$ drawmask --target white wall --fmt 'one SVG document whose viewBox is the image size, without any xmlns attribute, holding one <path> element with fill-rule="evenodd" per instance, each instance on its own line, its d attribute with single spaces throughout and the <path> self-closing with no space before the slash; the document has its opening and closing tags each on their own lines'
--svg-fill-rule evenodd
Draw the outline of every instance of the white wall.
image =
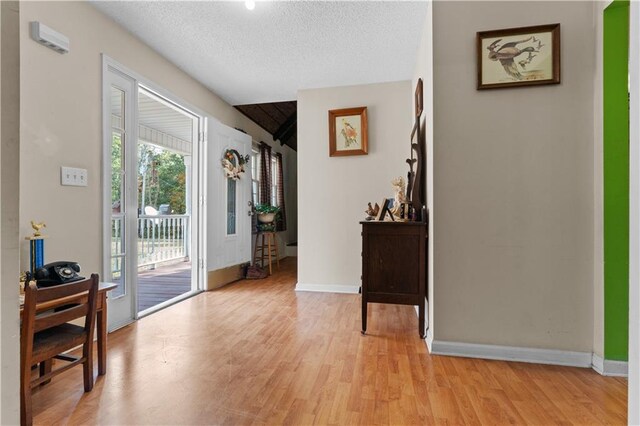
<svg viewBox="0 0 640 426">
<path fill-rule="evenodd" d="M 307 90 L 298 91 L 298 286 L 328 285 L 337 286 L 344 291 L 357 291 L 361 281 L 361 226 L 358 221 L 364 220 L 367 202 L 378 203 L 384 198 L 394 196 L 390 181 L 397 176 L 406 176 L 408 168 L 404 160 L 410 156 L 410 136 L 412 125 L 410 100 L 413 94 L 411 81 Z M 359 106 L 368 106 L 369 154 L 363 156 L 329 157 L 328 134 L 328 110 Z"/>
<path fill-rule="evenodd" d="M 0 340 L 0 394 L 0 425 L 19 424 L 19 366 L 19 327 L 18 296 L 19 292 L 18 281 L 19 274 L 18 261 L 18 237 L 19 193 L 18 188 L 19 166 L 19 140 L 20 106 L 19 85 L 20 81 L 19 42 L 19 3 L 14 1 L 0 2 L 0 62 L 1 66 L 0 81 L 0 108 L 1 112 L 0 129 L 0 244 L 1 248 L 0 263 Z"/>
<path fill-rule="evenodd" d="M 434 76 L 434 206 L 435 228 L 434 277 L 435 289 L 434 326 L 435 340 L 588 352 L 593 349 L 594 229 L 594 113 L 595 37 L 593 4 L 586 2 L 437 2 L 433 4 Z M 552 23 L 562 25 L 562 81 L 560 85 L 481 91 L 476 90 L 475 35 L 476 31 Z"/>
<path fill-rule="evenodd" d="M 428 340 L 432 338 L 433 332 L 434 283 L 434 245 L 435 247 L 433 193 L 434 189 L 433 178 L 434 163 L 433 148 L 433 25 L 432 21 L 433 3 L 429 0 L 424 24 L 421 35 L 420 45 L 417 53 L 416 64 L 411 86 L 415 89 L 418 79 L 422 77 L 424 105 L 421 126 L 422 133 L 425 138 L 427 155 L 426 162 L 427 172 L 425 176 L 427 192 L 426 202 L 430 217 L 428 229 L 429 240 L 428 245 L 428 291 L 427 295 L 429 308 L 428 313 Z M 410 98 L 411 118 L 414 114 L 414 99 Z"/>
<path fill-rule="evenodd" d="M 20 235 L 31 234 L 29 223 L 31 219 L 47 222 L 46 234 L 50 236 L 46 243 L 47 261 L 62 259 L 78 260 L 86 273 L 101 270 L 101 191 L 101 156 L 102 152 L 101 115 L 101 52 L 105 54 L 227 125 L 245 130 L 256 140 L 271 141 L 270 135 L 206 88 L 85 2 L 25 2 L 22 6 L 20 33 L 22 44 L 21 55 L 22 136 L 21 151 L 22 165 L 20 188 L 21 195 Z M 71 53 L 62 56 L 36 43 L 29 38 L 29 21 L 39 21 L 70 37 Z M 59 170 L 61 165 L 87 168 L 89 187 L 61 187 L 59 183 Z M 22 268 L 26 268 L 28 260 L 27 245 L 22 245 Z"/>
</svg>

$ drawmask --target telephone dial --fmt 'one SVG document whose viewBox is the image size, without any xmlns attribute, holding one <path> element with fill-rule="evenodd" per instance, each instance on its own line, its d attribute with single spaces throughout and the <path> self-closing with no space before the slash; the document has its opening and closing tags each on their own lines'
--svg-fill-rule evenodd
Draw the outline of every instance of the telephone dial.
<svg viewBox="0 0 640 426">
<path fill-rule="evenodd" d="M 60 284 L 64 284 L 81 280 L 85 278 L 78 274 L 80 271 L 80 266 L 78 263 L 70 261 L 59 261 L 44 265 L 40 268 L 35 270 L 34 277 L 37 282 L 38 287 L 47 287 Z"/>
</svg>

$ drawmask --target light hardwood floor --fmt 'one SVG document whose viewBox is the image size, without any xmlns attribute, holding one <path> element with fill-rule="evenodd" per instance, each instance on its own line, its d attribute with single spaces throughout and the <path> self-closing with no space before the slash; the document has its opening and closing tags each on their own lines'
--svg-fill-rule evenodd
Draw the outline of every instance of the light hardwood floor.
<svg viewBox="0 0 640 426">
<path fill-rule="evenodd" d="M 34 392 L 33 404 L 35 424 L 286 424 L 602 424 L 626 424 L 626 379 L 603 377 L 588 369 L 430 356 L 417 333 L 417 318 L 411 306 L 371 305 L 367 337 L 360 334 L 360 296 L 295 292 L 295 258 L 282 261 L 282 271 L 267 280 L 237 282 L 216 291 L 205 293 L 159 312 L 110 335 L 108 374 L 97 379 L 93 392 L 83 394 L 81 369 L 74 369 Z"/>
</svg>

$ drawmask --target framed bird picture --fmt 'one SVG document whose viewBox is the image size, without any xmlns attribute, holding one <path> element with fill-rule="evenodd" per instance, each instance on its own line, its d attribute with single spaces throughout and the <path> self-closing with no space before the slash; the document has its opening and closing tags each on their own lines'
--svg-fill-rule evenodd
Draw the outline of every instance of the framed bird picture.
<svg viewBox="0 0 640 426">
<path fill-rule="evenodd" d="M 534 85 L 559 84 L 561 80 L 560 47 L 560 24 L 544 25 L 478 32 L 476 37 L 477 45 L 477 90 L 498 88 L 517 87 Z"/>
<path fill-rule="evenodd" d="M 368 151 L 367 116 L 367 107 L 357 107 L 353 108 L 339 109 L 329 111 L 329 153 L 331 157 L 336 156 L 367 155 Z"/>
</svg>

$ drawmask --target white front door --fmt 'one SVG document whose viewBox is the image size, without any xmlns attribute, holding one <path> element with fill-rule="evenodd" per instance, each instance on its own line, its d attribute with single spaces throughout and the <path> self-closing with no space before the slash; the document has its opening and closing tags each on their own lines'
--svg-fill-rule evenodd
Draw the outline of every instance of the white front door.
<svg viewBox="0 0 640 426">
<path fill-rule="evenodd" d="M 137 142 L 137 129 L 135 113 L 137 102 L 136 81 L 105 62 L 103 80 L 103 121 L 104 141 L 103 178 L 105 183 L 104 202 L 104 263 L 101 281 L 117 283 L 117 287 L 108 294 L 108 327 L 109 331 L 125 326 L 136 319 L 136 266 L 137 200 L 137 181 L 125 171 L 137 169 L 135 150 Z"/>
<path fill-rule="evenodd" d="M 251 261 L 251 169 L 250 164 L 245 164 L 244 171 L 238 180 L 230 179 L 225 176 L 221 162 L 227 150 L 235 150 L 241 156 L 245 158 L 251 156 L 251 146 L 252 140 L 250 136 L 220 123 L 216 119 L 208 118 L 207 176 L 207 270 L 211 271 Z"/>
</svg>

